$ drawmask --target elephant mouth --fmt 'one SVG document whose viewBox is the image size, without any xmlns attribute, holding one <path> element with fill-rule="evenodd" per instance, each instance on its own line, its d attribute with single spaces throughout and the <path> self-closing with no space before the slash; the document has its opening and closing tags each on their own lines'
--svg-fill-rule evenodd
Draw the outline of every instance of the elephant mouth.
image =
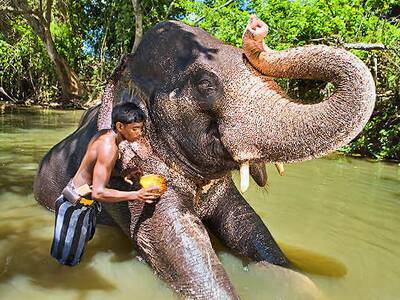
<svg viewBox="0 0 400 300">
<path fill-rule="evenodd" d="M 239 169 L 240 171 L 241 182 L 240 189 L 243 193 L 247 190 L 250 184 L 250 178 L 251 176 L 258 186 L 263 187 L 267 184 L 267 176 L 266 167 L 264 162 L 256 159 L 243 161 L 241 162 L 235 159 L 233 155 L 229 152 L 222 141 L 220 132 L 218 126 L 210 126 L 205 139 L 207 142 L 206 148 L 211 150 L 211 151 L 215 157 L 223 157 L 228 163 L 230 166 L 233 162 L 233 168 Z"/>
<path fill-rule="evenodd" d="M 235 163 L 236 169 L 239 169 L 240 179 L 240 191 L 243 193 L 247 191 L 250 185 L 250 177 L 255 181 L 257 185 L 261 187 L 265 187 L 268 180 L 268 176 L 266 168 L 266 164 L 270 162 L 274 164 L 279 175 L 282 176 L 284 175 L 284 170 L 283 163 L 279 162 L 273 162 L 269 161 L 262 156 L 260 149 L 254 147 L 254 145 L 248 148 L 249 145 L 244 145 L 246 149 L 251 149 L 251 151 L 239 152 L 239 155 L 236 155 L 230 151 L 228 149 L 224 143 L 219 128 L 216 130 L 217 134 L 213 134 L 214 140 L 218 145 L 218 148 L 222 147 L 223 148 L 227 159 Z"/>
</svg>

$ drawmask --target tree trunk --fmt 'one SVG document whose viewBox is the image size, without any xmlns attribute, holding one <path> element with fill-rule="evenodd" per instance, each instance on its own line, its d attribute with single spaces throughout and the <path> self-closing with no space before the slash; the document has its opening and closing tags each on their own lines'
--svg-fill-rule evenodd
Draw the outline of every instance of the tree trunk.
<svg viewBox="0 0 400 300">
<path fill-rule="evenodd" d="M 77 74 L 72 70 L 66 62 L 64 58 L 59 54 L 56 48 L 49 29 L 46 28 L 43 36 L 39 35 L 41 38 L 47 50 L 49 56 L 54 66 L 58 80 L 61 86 L 63 99 L 68 100 L 74 99 L 82 97 L 84 93 L 84 89 Z"/>
<path fill-rule="evenodd" d="M 131 53 L 135 53 L 135 52 L 139 45 L 142 39 L 143 33 L 143 15 L 142 10 L 140 4 L 140 0 L 132 0 L 133 8 L 134 8 L 135 20 L 135 25 L 136 29 L 135 30 L 135 38 Z"/>
<path fill-rule="evenodd" d="M 6 8 L 7 12 L 14 15 L 23 17 L 28 23 L 33 30 L 40 38 L 45 46 L 50 59 L 54 66 L 57 78 L 61 86 L 63 99 L 68 100 L 74 99 L 82 97 L 84 93 L 84 89 L 77 75 L 69 66 L 63 57 L 58 52 L 55 45 L 50 31 L 51 13 L 53 4 L 53 0 L 48 0 L 44 11 L 42 1 L 39 1 L 39 6 L 37 10 L 33 10 L 26 0 L 16 0 L 11 2 L 11 6 Z"/>
</svg>

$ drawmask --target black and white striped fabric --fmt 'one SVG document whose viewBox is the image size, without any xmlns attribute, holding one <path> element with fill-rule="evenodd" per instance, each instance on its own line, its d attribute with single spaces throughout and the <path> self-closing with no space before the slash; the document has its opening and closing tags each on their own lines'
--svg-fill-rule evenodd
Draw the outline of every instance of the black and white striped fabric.
<svg viewBox="0 0 400 300">
<path fill-rule="evenodd" d="M 51 255 L 61 264 L 73 266 L 77 265 L 80 261 L 85 249 L 86 243 L 91 240 L 95 232 L 96 220 L 96 214 L 100 209 L 99 205 L 96 201 L 91 205 L 87 206 L 80 204 L 72 205 L 62 194 L 56 201 L 56 214 L 54 236 L 51 248 Z"/>
</svg>

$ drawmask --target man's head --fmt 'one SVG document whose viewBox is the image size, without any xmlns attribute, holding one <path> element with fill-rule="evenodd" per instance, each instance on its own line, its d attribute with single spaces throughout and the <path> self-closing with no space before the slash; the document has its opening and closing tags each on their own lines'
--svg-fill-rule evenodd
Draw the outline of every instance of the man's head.
<svg viewBox="0 0 400 300">
<path fill-rule="evenodd" d="M 122 137 L 130 142 L 137 140 L 141 136 L 142 132 L 143 124 L 145 120 L 145 115 L 141 109 L 133 103 L 128 102 L 127 103 L 119 104 L 114 107 L 112 115 L 113 129 L 117 131 Z"/>
</svg>

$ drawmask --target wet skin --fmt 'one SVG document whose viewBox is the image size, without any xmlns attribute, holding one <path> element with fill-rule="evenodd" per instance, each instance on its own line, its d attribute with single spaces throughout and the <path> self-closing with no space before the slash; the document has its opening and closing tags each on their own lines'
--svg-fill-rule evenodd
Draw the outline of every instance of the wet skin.
<svg viewBox="0 0 400 300">
<path fill-rule="evenodd" d="M 92 195 L 93 199 L 103 202 L 114 203 L 124 201 L 132 201 L 136 200 L 151 203 L 160 196 L 155 192 L 156 188 L 152 188 L 142 189 L 138 191 L 121 191 L 107 187 L 111 174 L 119 155 L 118 145 L 123 141 L 133 142 L 141 137 L 143 122 L 125 124 L 117 122 L 115 131 L 113 130 L 101 131 L 92 138 L 78 170 L 73 178 L 73 182 L 76 187 L 86 184 L 92 185 Z"/>
</svg>

